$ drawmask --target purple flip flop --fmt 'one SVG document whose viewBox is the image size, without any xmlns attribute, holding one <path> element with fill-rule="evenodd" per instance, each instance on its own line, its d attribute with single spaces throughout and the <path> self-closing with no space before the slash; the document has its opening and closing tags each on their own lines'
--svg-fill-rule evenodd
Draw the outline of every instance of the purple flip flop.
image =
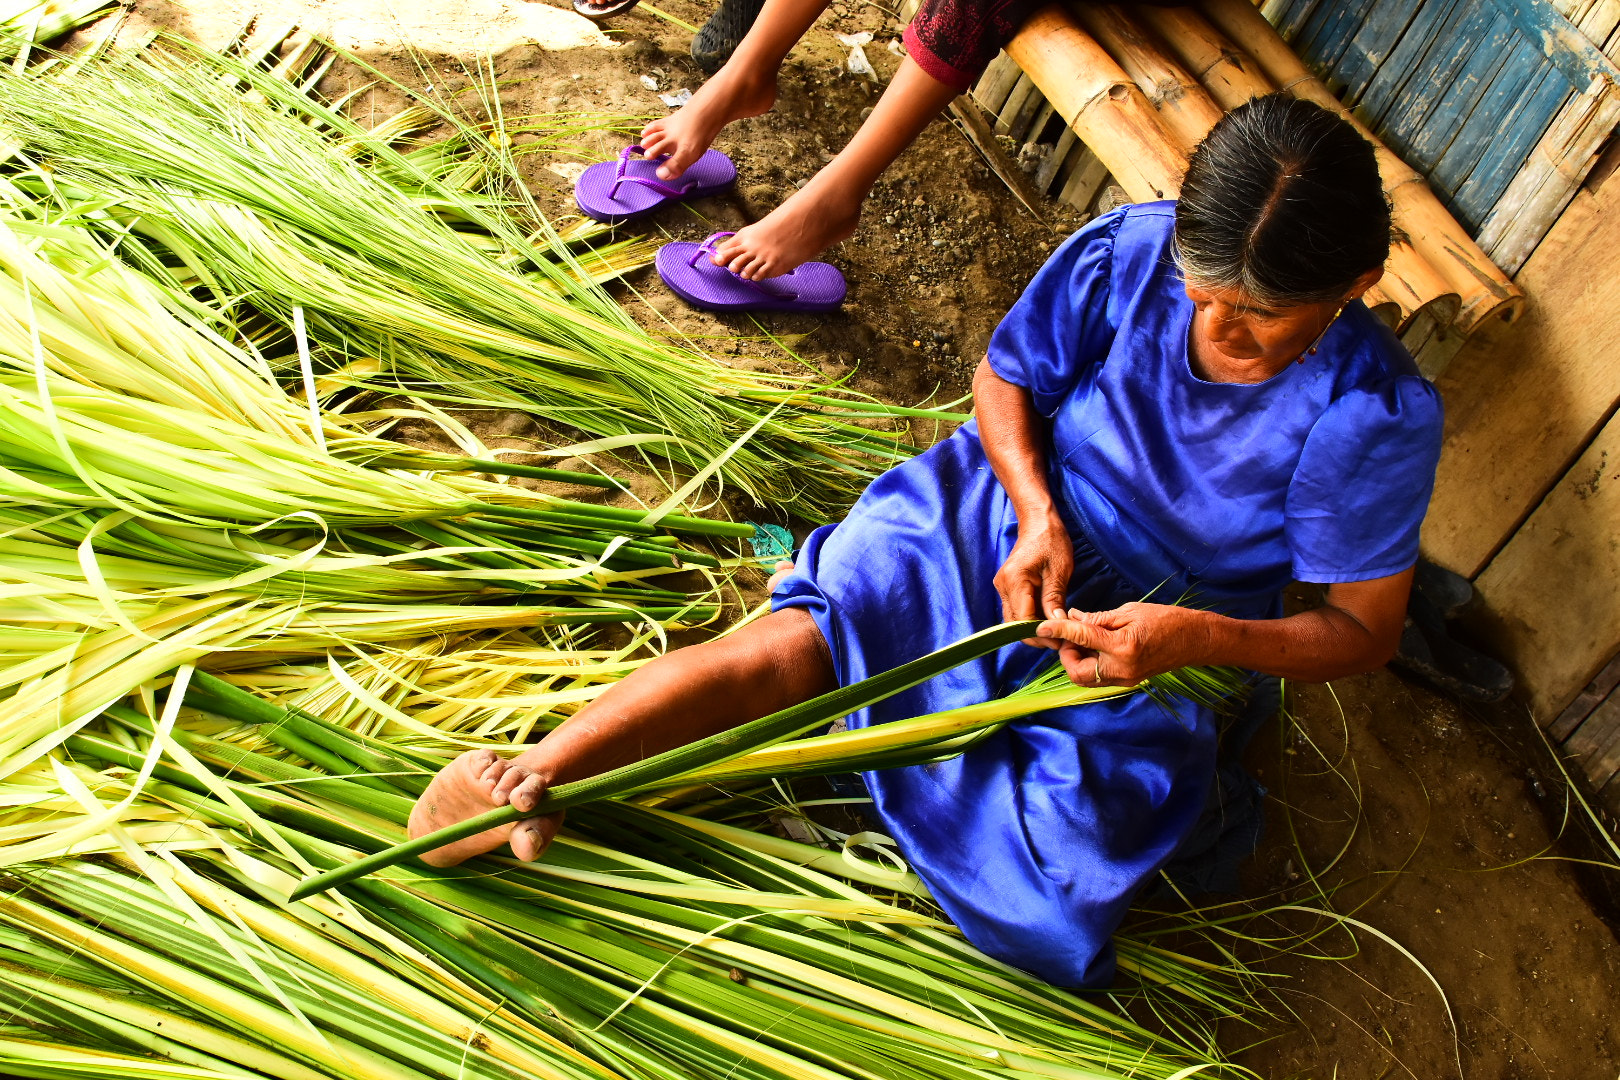
<svg viewBox="0 0 1620 1080">
<path fill-rule="evenodd" d="M 576 201 L 582 211 L 593 219 L 610 224 L 616 224 L 649 214 L 667 203 L 710 195 L 730 189 L 736 178 L 736 167 L 724 153 L 712 149 L 707 151 L 672 184 L 656 177 L 659 160 L 634 157 L 645 152 L 640 145 L 631 145 L 620 153 L 618 160 L 593 164 L 581 174 L 576 184 Z"/>
<path fill-rule="evenodd" d="M 737 275 L 728 268 L 709 262 L 716 241 L 734 233 L 719 231 L 700 243 L 680 242 L 667 243 L 657 253 L 654 264 L 661 279 L 675 293 L 694 307 L 712 311 L 780 311 L 823 312 L 838 309 L 848 289 L 842 273 L 826 262 L 808 262 L 787 273 L 756 282 Z"/>
<path fill-rule="evenodd" d="M 603 21 L 635 7 L 639 0 L 604 0 L 600 3 L 593 3 L 589 0 L 574 0 L 573 7 L 576 12 L 593 21 Z"/>
</svg>

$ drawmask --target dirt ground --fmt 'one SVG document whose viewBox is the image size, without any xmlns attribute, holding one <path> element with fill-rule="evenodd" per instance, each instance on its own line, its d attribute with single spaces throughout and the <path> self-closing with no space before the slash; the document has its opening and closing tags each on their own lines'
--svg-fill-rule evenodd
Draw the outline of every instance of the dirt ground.
<svg viewBox="0 0 1620 1080">
<path fill-rule="evenodd" d="M 1520 710 L 1469 711 L 1382 671 L 1291 695 L 1295 724 L 1273 723 L 1249 751 L 1250 767 L 1270 789 L 1267 838 L 1246 872 L 1247 908 L 1320 906 L 1324 887 L 1334 907 L 1366 928 L 1332 933 L 1289 955 L 1268 957 L 1252 942 L 1236 948 L 1272 975 L 1278 1019 L 1259 1028 L 1228 1023 L 1221 1043 L 1260 1076 L 1374 1080 L 1382 1077 L 1591 1080 L 1620 1076 L 1620 943 L 1600 908 L 1619 871 L 1591 871 L 1585 892 L 1574 859 L 1592 856 L 1591 846 L 1555 838 L 1566 810 L 1564 785 Z M 959 133 L 942 120 L 878 183 L 857 234 L 830 255 L 851 283 L 845 311 L 832 316 L 713 317 L 688 310 L 644 270 L 630 277 L 624 300 L 650 322 L 662 317 L 718 353 L 769 354 L 768 332 L 821 372 L 887 401 L 907 404 L 960 398 L 995 324 L 1050 251 L 1083 219 L 1050 203 L 1039 220 L 1012 198 Z M 423 0 L 398 12 L 384 0 L 137 0 L 126 35 L 166 26 L 218 47 L 254 12 L 344 31 L 366 60 L 405 82 L 452 96 L 469 86 L 466 56 L 491 48 L 507 116 L 562 112 L 648 117 L 668 113 L 657 95 L 698 87 L 702 77 L 687 55 L 690 32 L 643 7 L 616 20 L 607 46 L 580 21 L 516 0 Z M 882 86 L 849 74 L 835 33 L 873 32 L 867 53 L 883 79 L 898 65 L 896 15 L 876 6 L 837 2 L 789 58 L 774 112 L 732 125 L 717 141 L 740 168 L 736 193 L 666 210 L 629 233 L 691 240 L 759 218 L 814 172 L 852 133 Z M 571 212 L 567 162 L 534 158 L 533 187 L 548 211 Z M 1251 937 L 1311 927 L 1311 915 L 1297 911 L 1246 923 Z M 582 136 L 580 161 L 606 159 L 624 145 L 623 135 L 604 131 Z M 670 17 L 700 26 L 711 9 L 692 0 L 655 0 Z M 359 78 L 339 67 L 322 88 L 338 94 Z M 526 42 L 534 37 L 581 46 L 553 52 Z M 387 110 L 386 97 L 356 105 Z M 944 433 L 915 432 L 924 443 Z"/>
<path fill-rule="evenodd" d="M 1342 963 L 1288 956 L 1262 966 L 1284 977 L 1275 989 L 1294 1015 L 1254 1034 L 1268 1041 L 1236 1057 L 1263 1075 L 1356 1078 L 1459 1076 L 1474 1078 L 1613 1078 L 1620 1070 L 1620 1035 L 1611 1018 L 1620 993 L 1620 948 L 1611 918 L 1614 870 L 1584 890 L 1569 860 L 1593 853 L 1574 823 L 1564 828 L 1566 786 L 1521 707 L 1467 708 L 1381 671 L 1323 686 L 1297 687 L 1291 702 L 1295 724 L 1280 722 L 1261 732 L 1248 753 L 1249 768 L 1270 788 L 1266 840 L 1244 875 L 1251 905 L 1317 905 L 1321 898 L 1310 876 L 1320 873 L 1334 909 L 1364 923 L 1368 929 L 1327 935 L 1318 945 L 1324 954 L 1341 955 L 1359 945 L 1359 955 Z M 1221 1040 L 1229 1049 L 1244 1045 L 1244 1032 L 1228 1024 Z M 1292 913 L 1279 921 L 1297 932 L 1319 923 Z"/>
</svg>

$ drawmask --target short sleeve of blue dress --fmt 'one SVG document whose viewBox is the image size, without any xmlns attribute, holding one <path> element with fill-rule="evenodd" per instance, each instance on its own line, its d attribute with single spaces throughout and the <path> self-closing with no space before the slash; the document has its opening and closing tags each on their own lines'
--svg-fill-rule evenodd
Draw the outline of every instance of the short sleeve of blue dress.
<svg viewBox="0 0 1620 1080">
<path fill-rule="evenodd" d="M 988 356 L 992 369 L 1005 380 L 1030 390 L 1036 408 L 1045 416 L 1052 417 L 1074 389 L 1084 372 L 1108 353 L 1116 328 L 1110 309 L 1110 281 L 1114 242 L 1125 216 L 1123 208 L 1101 216 L 1071 236 L 1043 266 L 992 335 Z"/>
<path fill-rule="evenodd" d="M 1356 389 L 1335 400 L 1309 432 L 1287 495 L 1285 513 L 1287 541 L 1293 557 L 1294 577 L 1305 582 L 1336 583 L 1370 580 L 1402 572 L 1416 563 L 1419 531 L 1431 495 L 1441 440 L 1441 403 L 1433 386 L 1419 376 L 1405 375 L 1374 389 Z"/>
</svg>

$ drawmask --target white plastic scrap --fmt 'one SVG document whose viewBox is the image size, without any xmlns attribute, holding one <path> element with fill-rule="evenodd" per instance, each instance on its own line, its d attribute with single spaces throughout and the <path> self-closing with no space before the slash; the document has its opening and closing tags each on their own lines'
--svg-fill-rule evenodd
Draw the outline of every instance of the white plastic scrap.
<svg viewBox="0 0 1620 1080">
<path fill-rule="evenodd" d="M 582 162 L 563 162 L 549 164 L 545 166 L 548 170 L 572 183 L 577 182 L 580 176 L 588 166 Z"/>
<path fill-rule="evenodd" d="M 837 40 L 844 46 L 849 48 L 848 68 L 851 73 L 875 79 L 876 73 L 864 51 L 864 45 L 870 43 L 873 39 L 872 33 L 864 31 L 853 35 L 837 34 Z"/>
<path fill-rule="evenodd" d="M 673 94 L 659 94 L 660 100 L 669 108 L 678 108 L 688 103 L 692 96 L 692 92 L 686 87 Z"/>
<path fill-rule="evenodd" d="M 890 52 L 897 56 L 905 56 L 906 54 L 901 38 L 893 38 L 888 41 L 887 47 Z"/>
<path fill-rule="evenodd" d="M 644 74 L 640 76 L 640 83 L 646 89 L 654 92 L 658 91 L 660 85 L 658 79 L 652 75 L 648 74 Z"/>
</svg>

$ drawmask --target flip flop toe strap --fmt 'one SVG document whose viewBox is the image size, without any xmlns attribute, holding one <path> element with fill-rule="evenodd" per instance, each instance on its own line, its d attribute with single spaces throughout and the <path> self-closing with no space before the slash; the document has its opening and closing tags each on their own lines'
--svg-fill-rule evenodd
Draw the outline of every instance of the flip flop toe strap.
<svg viewBox="0 0 1620 1080">
<path fill-rule="evenodd" d="M 718 265 L 711 262 L 711 265 L 723 270 L 735 280 L 765 297 L 773 300 L 793 301 L 798 299 L 797 291 L 769 288 L 760 283 L 744 277 L 731 270 L 729 266 Z M 715 243 L 721 239 L 735 235 L 734 231 L 723 231 L 712 234 L 699 244 L 696 251 L 688 261 L 688 265 L 695 268 L 699 259 L 705 255 L 711 256 L 716 252 Z"/>
<path fill-rule="evenodd" d="M 678 187 L 653 179 L 625 175 L 632 156 L 645 154 L 644 148 L 637 144 L 626 147 L 620 154 L 613 186 L 609 194 L 609 199 L 617 199 L 620 186 L 626 182 L 641 185 L 652 189 L 662 195 L 672 198 L 680 198 L 692 191 L 698 185 L 695 180 Z"/>
</svg>

